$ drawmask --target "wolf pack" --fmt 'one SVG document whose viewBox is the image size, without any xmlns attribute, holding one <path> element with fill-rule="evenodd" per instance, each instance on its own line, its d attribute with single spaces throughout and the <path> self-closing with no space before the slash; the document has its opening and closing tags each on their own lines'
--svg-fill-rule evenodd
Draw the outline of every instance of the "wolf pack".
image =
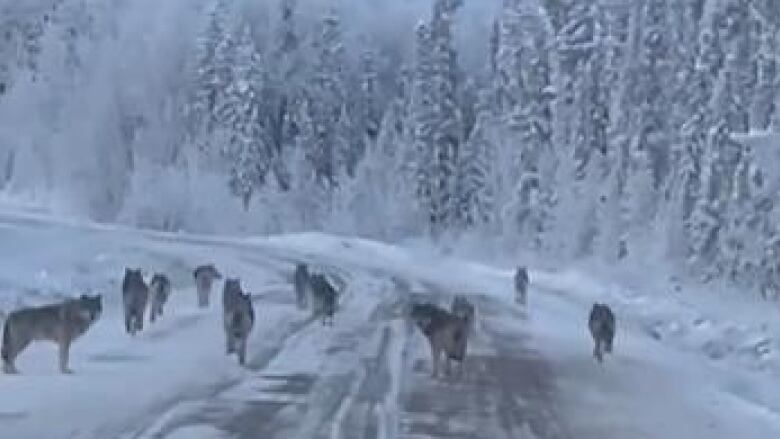
<svg viewBox="0 0 780 439">
<path fill-rule="evenodd" d="M 49 341 L 58 344 L 59 371 L 66 374 L 72 373 L 69 364 L 70 346 L 99 319 L 103 310 L 102 295 L 86 294 L 54 304 L 23 308 L 10 312 L 4 322 L 0 353 L 5 374 L 19 373 L 14 360 L 34 341 Z M 435 378 L 439 376 L 443 356 L 445 373 L 450 376 L 453 362 L 458 363 L 459 376 L 463 373 L 469 338 L 476 333 L 476 307 L 464 294 L 455 294 L 448 309 L 435 303 L 422 301 L 411 303 L 406 315 L 428 342 L 431 356 L 431 375 Z M 164 317 L 165 306 L 172 293 L 172 282 L 165 273 L 154 273 L 147 284 L 142 268 L 126 268 L 121 283 L 122 308 L 126 333 L 133 337 L 144 330 L 144 321 L 147 313 L 150 325 Z M 252 295 L 243 289 L 239 278 L 226 278 L 223 283 L 222 298 L 222 319 L 225 338 L 225 354 L 236 354 L 240 366 L 246 365 L 248 339 L 256 322 Z M 295 306 L 301 310 L 310 310 L 313 319 L 319 318 L 323 326 L 333 326 L 340 293 L 323 272 L 313 272 L 305 262 L 296 262 L 292 277 Z M 594 303 L 591 309 L 587 325 L 594 344 L 593 356 L 601 364 L 605 353 L 611 353 L 616 329 L 614 314 L 608 304 Z M 224 279 L 213 263 L 195 267 L 192 273 L 198 308 L 209 308 L 215 282 Z M 519 266 L 513 276 L 515 303 L 527 308 L 530 280 L 527 267 Z"/>
</svg>

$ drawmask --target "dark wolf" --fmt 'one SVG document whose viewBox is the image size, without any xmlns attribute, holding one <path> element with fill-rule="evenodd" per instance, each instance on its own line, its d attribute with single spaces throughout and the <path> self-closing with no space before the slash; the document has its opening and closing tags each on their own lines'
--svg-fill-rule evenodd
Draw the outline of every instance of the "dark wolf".
<svg viewBox="0 0 780 439">
<path fill-rule="evenodd" d="M 308 305 L 308 294 L 310 282 L 310 277 L 308 267 L 305 263 L 298 263 L 296 266 L 293 280 L 297 306 L 301 309 L 305 309 Z"/>
<path fill-rule="evenodd" d="M 322 324 L 324 325 L 329 323 L 332 327 L 337 304 L 337 298 L 338 294 L 335 289 L 326 278 L 323 274 L 316 273 L 310 276 L 309 282 L 313 308 L 313 314 L 322 316 Z"/>
<path fill-rule="evenodd" d="M 410 313 L 411 318 L 429 342 L 432 359 L 432 377 L 438 376 L 440 359 L 442 352 L 445 356 L 445 370 L 448 375 L 451 369 L 451 361 L 456 361 L 460 363 L 461 374 L 467 351 L 467 344 L 468 328 L 466 320 L 430 303 L 413 304 Z"/>
<path fill-rule="evenodd" d="M 168 277 L 165 274 L 157 273 L 153 275 L 153 276 L 149 286 L 151 298 L 150 313 L 149 312 L 150 323 L 154 323 L 157 317 L 162 317 L 164 310 L 164 306 L 170 296 L 171 290 L 171 283 Z"/>
<path fill-rule="evenodd" d="M 142 271 L 139 269 L 134 270 L 126 268 L 122 286 L 123 305 L 125 321 L 125 326 L 127 333 L 134 335 L 143 329 L 143 320 L 149 297 L 149 289 L 143 278 Z"/>
<path fill-rule="evenodd" d="M 594 341 L 594 349 L 593 354 L 598 362 L 602 362 L 604 352 L 608 353 L 612 352 L 613 343 L 616 327 L 614 314 L 608 305 L 598 303 L 594 303 L 590 313 L 588 325 L 589 329 Z"/>
<path fill-rule="evenodd" d="M 239 279 L 226 279 L 223 289 L 223 322 L 226 338 L 226 353 L 229 355 L 233 353 L 237 353 L 239 365 L 244 365 L 246 357 L 246 349 L 247 341 L 253 327 L 255 318 L 253 306 L 250 295 L 242 291 Z"/>
<path fill-rule="evenodd" d="M 15 363 L 17 356 L 33 341 L 51 341 L 57 343 L 59 351 L 59 368 L 62 373 L 72 373 L 68 366 L 70 347 L 73 342 L 87 331 L 99 318 L 102 312 L 102 296 L 83 295 L 78 298 L 68 299 L 62 303 L 36 307 L 25 308 L 11 312 L 4 323 L 2 345 L 0 352 L 3 362 L 3 369 L 5 373 L 18 373 Z"/>
<path fill-rule="evenodd" d="M 198 305 L 201 309 L 209 306 L 211 290 L 214 280 L 222 279 L 222 275 L 218 271 L 213 264 L 208 264 L 199 266 L 193 271 L 193 276 L 195 280 L 198 299 Z"/>
<path fill-rule="evenodd" d="M 517 268 L 514 276 L 515 296 L 515 301 L 523 305 L 527 305 L 527 293 L 529 282 L 529 277 L 527 269 L 524 265 Z"/>
</svg>

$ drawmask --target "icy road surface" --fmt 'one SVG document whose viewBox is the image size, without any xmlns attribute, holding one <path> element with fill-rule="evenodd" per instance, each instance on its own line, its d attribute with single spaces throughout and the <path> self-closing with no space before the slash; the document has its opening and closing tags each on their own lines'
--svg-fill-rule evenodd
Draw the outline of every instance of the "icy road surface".
<svg viewBox="0 0 780 439">
<path fill-rule="evenodd" d="M 11 438 L 533 438 L 761 438 L 780 437 L 779 381 L 770 371 L 742 368 L 657 339 L 638 322 L 620 318 L 616 353 L 600 366 L 593 361 L 585 323 L 592 298 L 562 275 L 533 272 L 528 311 L 512 303 L 511 271 L 372 242 L 313 234 L 251 240 L 159 234 L 124 229 L 73 224 L 28 214 L 0 214 L 0 309 L 6 312 L 24 305 L 51 302 L 64 295 L 92 291 L 105 293 L 103 317 L 71 350 L 72 377 L 57 373 L 55 345 L 35 343 L 17 360 L 22 375 L 0 375 L 0 436 Z M 464 375 L 433 380 L 426 341 L 404 316 L 411 300 L 429 300 L 447 306 L 456 292 L 470 295 L 477 307 L 477 330 L 470 342 Z M 245 370 L 224 354 L 219 284 L 210 309 L 197 309 L 191 276 L 193 266 L 213 261 L 226 276 L 240 277 L 244 288 L 253 294 L 257 320 L 249 345 L 249 361 Z M 163 319 L 133 339 L 123 332 L 119 286 L 125 265 L 169 274 L 175 288 Z M 334 325 L 327 327 L 294 306 L 291 276 L 296 261 L 304 261 L 333 278 L 342 294 Z"/>
</svg>

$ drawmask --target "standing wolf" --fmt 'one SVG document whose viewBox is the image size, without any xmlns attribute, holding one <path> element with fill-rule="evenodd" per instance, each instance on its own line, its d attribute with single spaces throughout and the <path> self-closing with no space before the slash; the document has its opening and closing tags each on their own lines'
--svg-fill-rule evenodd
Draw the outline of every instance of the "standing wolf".
<svg viewBox="0 0 780 439">
<path fill-rule="evenodd" d="M 147 306 L 149 294 L 149 290 L 143 278 L 141 269 L 134 270 L 126 268 L 122 286 L 122 292 L 125 323 L 126 330 L 129 334 L 134 335 L 143 329 L 143 324 L 144 314 Z"/>
<path fill-rule="evenodd" d="M 612 353 L 613 341 L 616 327 L 614 314 L 608 305 L 604 304 L 594 303 L 590 313 L 588 325 L 591 334 L 594 340 L 594 349 L 593 354 L 598 362 L 603 362 L 603 352 Z"/>
<path fill-rule="evenodd" d="M 226 336 L 226 354 L 237 353 L 239 364 L 244 365 L 245 363 L 247 339 L 253 327 L 255 317 L 250 295 L 243 292 L 241 288 L 239 279 L 226 279 L 223 289 L 223 323 Z"/>
<path fill-rule="evenodd" d="M 445 354 L 445 370 L 449 375 L 451 368 L 451 360 L 459 361 L 460 365 L 460 370 L 462 374 L 467 348 L 467 339 L 468 327 L 465 319 L 458 317 L 435 305 L 427 303 L 412 305 L 410 316 L 429 342 L 433 364 L 431 376 L 435 378 L 439 373 L 439 365 L 441 354 Z"/>
<path fill-rule="evenodd" d="M 527 302 L 527 291 L 529 283 L 529 277 L 527 269 L 525 266 L 518 267 L 514 276 L 515 296 L 515 301 L 525 306 Z"/>
<path fill-rule="evenodd" d="M 294 288 L 296 296 L 296 302 L 299 309 L 304 309 L 308 306 L 307 301 L 307 295 L 310 281 L 310 277 L 307 265 L 304 263 L 297 263 L 294 274 Z"/>
<path fill-rule="evenodd" d="M 195 280 L 198 299 L 198 306 L 204 308 L 209 306 L 209 300 L 213 282 L 216 280 L 222 279 L 222 275 L 217 270 L 213 264 L 208 264 L 199 266 L 194 270 L 193 275 Z"/>
<path fill-rule="evenodd" d="M 312 300 L 312 310 L 315 315 L 321 315 L 323 325 L 329 322 L 332 327 L 337 303 L 337 293 L 334 287 L 328 281 L 324 275 L 318 273 L 310 276 L 309 282 Z"/>
<path fill-rule="evenodd" d="M 157 317 L 162 317 L 164 310 L 164 306 L 171 292 L 171 284 L 169 279 L 165 274 L 155 273 L 149 285 L 151 299 L 150 314 L 149 312 L 150 323 L 154 323 Z"/>
<path fill-rule="evenodd" d="M 67 300 L 62 303 L 38 307 L 26 308 L 11 312 L 4 324 L 3 331 L 2 347 L 0 351 L 2 358 L 4 372 L 9 374 L 18 373 L 15 363 L 17 356 L 33 341 L 40 341 L 49 340 L 58 344 L 59 352 L 59 368 L 62 373 L 72 373 L 68 366 L 70 346 L 75 340 L 86 332 L 98 319 L 102 311 L 102 296 L 98 295 L 94 296 L 82 295 L 81 297 Z"/>
<path fill-rule="evenodd" d="M 451 313 L 457 317 L 463 319 L 466 323 L 467 327 L 472 334 L 475 332 L 475 307 L 464 295 L 458 294 L 453 299 L 451 306 Z"/>
</svg>

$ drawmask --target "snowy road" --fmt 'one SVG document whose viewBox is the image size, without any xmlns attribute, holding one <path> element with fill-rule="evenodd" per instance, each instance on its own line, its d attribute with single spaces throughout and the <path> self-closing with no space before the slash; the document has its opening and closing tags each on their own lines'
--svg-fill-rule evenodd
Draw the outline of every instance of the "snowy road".
<svg viewBox="0 0 780 439">
<path fill-rule="evenodd" d="M 432 380 L 427 345 L 419 333 L 404 317 L 410 300 L 427 300 L 446 304 L 452 299 L 445 287 L 389 275 L 380 271 L 355 268 L 342 276 L 350 286 L 342 301 L 336 324 L 332 329 L 308 318 L 288 326 L 279 338 L 253 356 L 249 363 L 249 371 L 241 382 L 224 388 L 201 400 L 177 402 L 148 424 L 124 436 L 130 438 L 186 437 L 194 433 L 241 438 L 439 438 L 565 438 L 555 407 L 553 383 L 549 368 L 538 354 L 527 346 L 528 335 L 524 331 L 508 332 L 496 329 L 494 318 L 524 319 L 517 310 L 488 297 L 474 297 L 477 306 L 484 313 L 478 334 L 473 338 L 464 376 Z M 256 302 L 260 310 L 270 301 L 290 308 L 294 307 L 292 291 L 283 290 L 261 295 L 263 299 Z"/>
<path fill-rule="evenodd" d="M 18 438 L 161 438 L 469 438 L 600 439 L 697 437 L 758 439 L 780 436 L 780 394 L 774 369 L 751 370 L 725 358 L 717 360 L 660 337 L 627 307 L 620 308 L 616 353 L 600 366 L 593 361 L 585 325 L 586 314 L 599 286 L 562 275 L 535 273 L 528 313 L 511 302 L 511 271 L 377 243 L 312 234 L 264 239 L 225 239 L 155 234 L 115 228 L 76 225 L 21 215 L 0 215 L 0 309 L 6 311 L 27 304 L 50 302 L 64 292 L 99 291 L 105 293 L 104 316 L 71 350 L 73 376 L 57 374 L 54 346 L 43 343 L 32 345 L 18 360 L 22 375 L 0 377 L 0 436 Z M 468 293 L 477 305 L 477 332 L 470 342 L 464 377 L 431 380 L 427 342 L 404 316 L 411 300 L 432 300 L 446 306 L 454 293 Z M 197 309 L 191 276 L 194 264 L 214 261 L 227 276 L 238 276 L 253 295 L 258 319 L 250 341 L 248 368 L 239 368 L 234 358 L 225 357 L 219 308 Z M 119 309 L 119 278 L 126 265 L 167 272 L 175 289 L 163 319 L 134 339 L 124 334 Z M 294 306 L 291 277 L 295 261 L 304 260 L 336 280 L 343 293 L 334 326 L 325 327 Z"/>
</svg>

